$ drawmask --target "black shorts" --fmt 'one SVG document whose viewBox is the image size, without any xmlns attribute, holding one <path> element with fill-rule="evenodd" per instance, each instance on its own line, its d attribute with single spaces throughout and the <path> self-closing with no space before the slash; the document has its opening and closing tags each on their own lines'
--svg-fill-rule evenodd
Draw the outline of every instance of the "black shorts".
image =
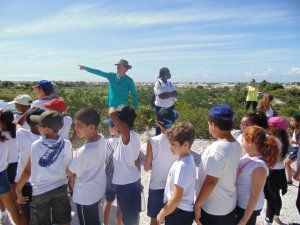
<svg viewBox="0 0 300 225">
<path fill-rule="evenodd" d="M 7 166 L 8 180 L 9 180 L 10 184 L 14 184 L 15 182 L 16 173 L 17 173 L 18 162 L 13 162 L 15 163 L 9 163 L 8 168 Z"/>
<path fill-rule="evenodd" d="M 71 219 L 71 208 L 66 185 L 64 185 L 59 187 L 45 193 L 38 195 L 32 197 L 32 201 L 30 204 L 30 225 L 38 225 L 65 224 L 70 223 Z M 52 222 L 51 220 L 52 217 Z"/>
</svg>

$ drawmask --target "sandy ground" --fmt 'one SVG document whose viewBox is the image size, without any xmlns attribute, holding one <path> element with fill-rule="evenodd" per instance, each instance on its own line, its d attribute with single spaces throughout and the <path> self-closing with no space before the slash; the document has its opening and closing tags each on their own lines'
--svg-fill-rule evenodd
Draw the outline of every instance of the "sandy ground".
<svg viewBox="0 0 300 225">
<path fill-rule="evenodd" d="M 295 222 L 300 223 L 300 217 L 298 213 L 295 205 L 297 194 L 299 184 L 295 181 L 293 186 L 289 186 L 288 193 L 282 197 L 283 201 L 283 206 L 281 212 L 281 217 L 283 222 L 286 223 L 291 222 Z M 200 154 L 210 142 L 206 140 L 196 140 L 192 147 L 192 151 L 197 167 L 199 164 Z M 142 183 L 144 186 L 145 203 L 147 204 L 148 189 L 149 185 L 150 177 L 151 172 L 145 172 L 142 168 Z M 141 136 L 142 144 L 142 162 L 146 154 L 145 153 L 147 136 L 152 135 L 152 130 L 150 133 L 146 133 Z M 140 225 L 146 225 L 150 224 L 150 218 L 147 216 L 145 211 L 140 214 Z M 74 225 L 79 225 L 79 224 L 76 212 L 76 208 L 74 204 L 72 204 L 72 220 L 71 224 Z M 115 217 L 116 205 L 115 201 L 113 204 L 111 216 L 109 225 L 114 225 Z M 263 209 L 261 214 L 258 219 L 258 221 L 264 221 L 265 209 Z M 102 212 L 102 203 L 99 207 L 100 212 Z M 8 222 L 4 225 L 9 225 L 13 223 Z M 272 224 L 276 224 L 275 222 Z"/>
</svg>

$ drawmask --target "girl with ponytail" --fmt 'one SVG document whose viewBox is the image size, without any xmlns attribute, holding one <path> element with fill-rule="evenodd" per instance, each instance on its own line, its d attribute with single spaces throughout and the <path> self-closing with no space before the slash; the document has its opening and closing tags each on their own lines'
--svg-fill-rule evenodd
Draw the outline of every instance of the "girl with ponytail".
<svg viewBox="0 0 300 225">
<path fill-rule="evenodd" d="M 264 204 L 264 197 L 263 188 L 270 168 L 273 168 L 277 161 L 279 154 L 278 140 L 273 136 L 269 136 L 263 128 L 256 126 L 252 126 L 244 129 L 243 133 L 242 146 L 245 149 L 246 153 L 241 159 L 239 164 L 236 183 L 237 193 L 237 207 L 236 211 L 237 215 L 236 220 L 236 224 L 241 225 L 255 225 L 257 216 L 260 214 Z"/>
<path fill-rule="evenodd" d="M 0 201 L 4 203 L 10 213 L 15 224 L 20 225 L 20 214 L 18 210 L 17 206 L 14 200 L 12 193 L 8 174 L 7 167 L 10 161 L 10 153 L 11 141 L 12 137 L 16 138 L 16 133 L 15 126 L 11 125 L 14 118 L 12 112 L 8 111 L 4 111 L 0 110 L 0 130 L 1 128 L 0 135 Z"/>
</svg>

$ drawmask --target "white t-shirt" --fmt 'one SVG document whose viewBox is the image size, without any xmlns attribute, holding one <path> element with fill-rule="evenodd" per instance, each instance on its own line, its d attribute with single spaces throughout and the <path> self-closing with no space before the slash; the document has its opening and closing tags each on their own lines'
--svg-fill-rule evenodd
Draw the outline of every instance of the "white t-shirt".
<svg viewBox="0 0 300 225">
<path fill-rule="evenodd" d="M 33 196 L 35 196 L 47 192 L 68 183 L 67 177 L 66 170 L 70 163 L 72 159 L 72 146 L 70 141 L 63 139 L 64 143 L 64 147 L 59 154 L 54 154 L 53 161 L 54 161 L 51 165 L 47 166 L 41 166 L 49 152 L 46 151 L 49 150 L 49 147 L 52 147 L 62 141 L 62 137 L 56 140 L 51 139 L 47 139 L 42 137 L 36 141 L 32 144 L 31 153 L 31 182 L 33 190 Z"/>
<path fill-rule="evenodd" d="M 299 169 L 300 165 L 300 151 L 298 151 L 297 156 L 297 169 Z"/>
<path fill-rule="evenodd" d="M 169 81 L 166 82 L 168 83 L 164 83 L 160 78 L 155 84 L 154 88 L 154 92 L 156 96 L 155 103 L 155 105 L 161 107 L 168 108 L 174 105 L 174 99 L 176 98 L 172 97 L 164 99 L 159 98 L 159 96 L 158 95 L 163 93 L 166 92 L 171 92 L 176 91 L 176 87 Z"/>
<path fill-rule="evenodd" d="M 8 161 L 9 163 L 13 163 L 18 162 L 18 156 L 19 152 L 17 144 L 17 140 L 16 138 L 12 138 L 9 132 L 6 131 L 1 133 L 8 138 L 7 139 L 6 143 L 9 147 Z"/>
<path fill-rule="evenodd" d="M 196 168 L 193 157 L 190 153 L 190 155 L 186 156 L 175 161 L 171 167 L 168 175 L 164 193 L 164 203 L 168 202 L 172 195 L 174 190 L 174 184 L 182 188 L 183 188 L 183 195 L 181 201 L 177 207 L 182 210 L 191 212 L 194 211 L 195 190 L 196 178 Z"/>
<path fill-rule="evenodd" d="M 242 147 L 242 144 L 243 134 L 241 133 L 236 139 L 239 143 Z"/>
<path fill-rule="evenodd" d="M 160 134 L 160 135 L 149 138 L 149 140 L 152 146 L 153 159 L 152 162 L 152 169 L 149 187 L 151 190 L 164 189 L 165 187 L 169 171 L 172 165 L 178 158 L 178 156 L 174 155 L 171 151 L 169 147 L 169 143 L 167 138 L 165 134 Z"/>
<path fill-rule="evenodd" d="M 7 141 L 2 142 L 1 140 L 0 143 L 0 152 L 1 150 L 0 159 L 0 172 L 4 171 L 7 167 L 8 165 L 9 149 L 9 145 Z M 2 134 L 0 131 L 0 135 L 3 135 L 3 131 Z"/>
<path fill-rule="evenodd" d="M 270 106 L 266 112 L 265 113 L 268 118 L 272 118 L 274 115 L 274 111 L 272 107 Z"/>
<path fill-rule="evenodd" d="M 31 149 L 32 143 L 39 139 L 40 137 L 40 135 L 33 134 L 31 131 L 24 128 L 19 128 L 16 133 L 17 143 L 19 151 L 19 158 L 18 162 L 17 173 L 15 178 L 15 182 L 19 182 L 18 181 L 25 167 L 30 156 Z"/>
<path fill-rule="evenodd" d="M 70 171 L 76 174 L 76 178 L 74 186 L 73 197 L 73 201 L 78 204 L 83 205 L 91 205 L 99 201 L 103 196 L 105 192 L 106 186 L 105 160 L 106 158 L 106 144 L 105 139 L 101 134 L 101 139 L 95 142 L 87 143 L 79 149 L 77 155 L 73 160 L 69 166 Z"/>
<path fill-rule="evenodd" d="M 292 141 L 298 142 L 296 141 L 298 141 L 296 136 L 296 132 L 294 129 L 292 137 Z M 291 144 L 292 147 L 299 147 L 299 145 L 297 144 Z"/>
<path fill-rule="evenodd" d="M 122 140 L 122 136 L 120 136 L 116 149 L 113 155 L 114 174 L 113 177 L 112 183 L 114 184 L 121 185 L 133 183 L 139 180 L 140 178 L 140 172 L 137 167 L 136 168 L 135 162 L 139 156 L 140 152 L 140 138 L 138 133 L 133 130 L 130 130 L 130 142 L 126 145 L 124 144 Z"/>
<path fill-rule="evenodd" d="M 70 131 L 73 121 L 71 117 L 69 116 L 65 116 L 67 115 L 63 116 L 63 120 L 64 124 L 62 128 L 59 130 L 58 135 L 63 138 L 69 140 L 69 135 Z"/>
<path fill-rule="evenodd" d="M 44 104 L 53 100 L 54 99 L 49 97 L 45 97 L 40 99 L 39 99 L 32 102 L 31 107 L 32 108 L 36 107 L 46 110 L 44 111 L 50 110 L 44 106 Z"/>
<path fill-rule="evenodd" d="M 202 205 L 202 209 L 206 212 L 213 215 L 226 215 L 232 211 L 236 206 L 236 199 L 237 199 L 235 183 L 236 179 L 236 175 L 239 162 L 241 155 L 242 149 L 240 145 L 237 141 L 233 142 L 221 141 L 215 141 L 209 146 L 205 149 L 201 156 L 202 163 L 200 163 L 198 173 L 197 196 L 207 175 L 219 178 L 219 180 L 215 187 L 207 199 Z"/>
<path fill-rule="evenodd" d="M 14 114 L 14 119 L 13 123 L 17 124 L 17 123 L 21 117 L 23 115 L 18 114 Z M 30 128 L 29 124 L 25 121 L 23 125 L 21 126 L 25 129 L 30 130 Z"/>
<path fill-rule="evenodd" d="M 251 157 L 250 158 L 248 154 L 245 154 L 241 159 L 239 163 L 239 169 L 240 167 L 239 174 L 236 179 L 237 197 L 237 206 L 238 206 L 243 209 L 246 209 L 249 200 L 251 189 L 251 185 L 252 181 L 251 178 L 253 170 L 257 168 L 261 167 L 265 169 L 268 176 L 269 170 L 267 166 L 263 160 L 258 157 Z M 259 210 L 263 208 L 264 202 L 264 194 L 263 189 L 259 195 L 258 201 L 256 205 L 255 210 Z"/>
</svg>

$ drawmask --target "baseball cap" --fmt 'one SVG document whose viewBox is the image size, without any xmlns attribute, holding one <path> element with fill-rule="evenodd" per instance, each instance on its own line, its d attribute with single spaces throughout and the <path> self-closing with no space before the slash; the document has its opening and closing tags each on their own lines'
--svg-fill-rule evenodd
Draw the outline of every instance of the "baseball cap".
<svg viewBox="0 0 300 225">
<path fill-rule="evenodd" d="M 210 109 L 209 114 L 211 117 L 217 120 L 232 121 L 234 114 L 234 113 L 230 107 L 229 105 L 225 104 L 218 104 Z"/>
<path fill-rule="evenodd" d="M 159 110 L 157 114 L 157 118 L 158 122 L 162 127 L 167 128 L 171 127 L 174 123 L 177 118 L 178 118 L 178 112 L 174 110 L 167 108 L 163 108 Z"/>
<path fill-rule="evenodd" d="M 115 127 L 114 123 L 113 123 L 112 119 L 105 119 L 107 120 L 103 120 L 103 123 L 107 125 L 110 125 L 111 127 Z"/>
<path fill-rule="evenodd" d="M 28 95 L 22 94 L 24 95 L 18 95 L 18 96 L 14 98 L 15 99 L 7 104 L 12 104 L 16 103 L 21 105 L 30 106 L 32 104 L 32 100 L 30 96 Z"/>
<path fill-rule="evenodd" d="M 52 101 L 45 103 L 44 104 L 45 107 L 51 110 L 61 111 L 65 111 L 66 109 L 66 105 L 64 100 L 60 98 L 55 98 L 57 99 L 53 99 Z"/>
<path fill-rule="evenodd" d="M 282 129 L 286 129 L 287 128 L 287 124 L 284 118 L 282 117 L 271 117 L 273 118 L 268 119 L 268 125 L 271 126 L 278 127 Z"/>
<path fill-rule="evenodd" d="M 30 120 L 30 116 L 35 115 L 41 115 L 44 111 L 45 113 L 45 110 L 38 107 L 33 107 L 35 108 L 32 108 L 26 112 L 26 120 L 27 124 L 29 124 L 31 126 L 36 124 L 38 124 Z"/>
<path fill-rule="evenodd" d="M 63 116 L 59 113 L 57 111 L 53 111 L 49 110 L 44 112 L 40 115 L 31 115 L 30 118 L 31 121 L 39 124 L 40 126 L 49 128 L 53 130 L 58 130 L 62 128 L 63 126 Z"/>
<path fill-rule="evenodd" d="M 35 85 L 31 87 L 34 88 L 38 88 L 49 89 L 53 88 L 53 86 L 51 82 L 51 81 L 46 80 L 42 80 L 40 81 Z"/>
</svg>

